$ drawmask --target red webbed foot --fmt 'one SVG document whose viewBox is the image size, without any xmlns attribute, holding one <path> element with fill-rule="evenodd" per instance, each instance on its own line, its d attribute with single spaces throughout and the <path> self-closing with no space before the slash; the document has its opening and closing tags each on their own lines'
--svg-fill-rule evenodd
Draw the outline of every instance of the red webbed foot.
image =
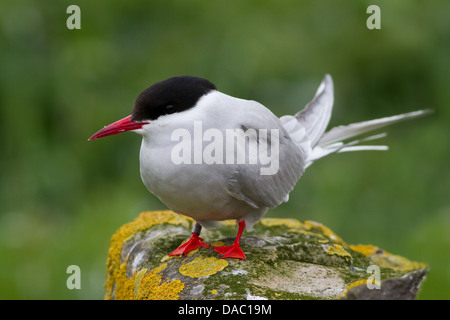
<svg viewBox="0 0 450 320">
<path fill-rule="evenodd" d="M 203 243 L 203 239 L 199 237 L 199 233 L 195 232 L 193 232 L 191 238 L 186 242 L 181 245 L 175 250 L 168 255 L 171 256 L 179 255 L 183 256 L 187 255 L 190 251 L 200 248 L 200 247 L 209 248 L 210 246 L 204 242 Z"/>
<path fill-rule="evenodd" d="M 213 250 L 221 254 L 220 258 L 234 258 L 244 260 L 246 259 L 246 257 L 239 245 L 234 245 L 234 244 L 230 246 L 222 246 L 213 248 Z"/>
<path fill-rule="evenodd" d="M 243 220 L 238 223 L 239 227 L 238 233 L 236 238 L 234 242 L 231 246 L 221 246 L 213 248 L 213 250 L 221 254 L 220 258 L 234 258 L 243 260 L 247 259 L 244 253 L 240 247 L 239 244 L 242 234 L 243 231 L 245 227 L 245 221 Z"/>
</svg>

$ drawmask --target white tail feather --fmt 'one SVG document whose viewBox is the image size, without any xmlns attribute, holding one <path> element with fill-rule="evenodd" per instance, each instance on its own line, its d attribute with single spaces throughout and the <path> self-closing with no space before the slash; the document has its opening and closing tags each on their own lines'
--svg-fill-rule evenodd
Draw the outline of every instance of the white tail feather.
<svg viewBox="0 0 450 320">
<path fill-rule="evenodd" d="M 345 143 L 343 141 L 360 135 L 398 122 L 423 116 L 432 112 L 432 110 L 427 109 L 366 121 L 335 127 L 324 133 L 330 119 L 333 105 L 333 82 L 331 76 L 326 74 L 312 101 L 301 111 L 294 116 L 285 116 L 280 119 L 284 127 L 299 147 L 308 155 L 306 161 L 306 166 L 311 165 L 315 161 L 331 154 L 336 153 L 352 151 L 373 150 L 388 150 L 388 146 L 370 146 L 366 145 L 358 146 L 354 145 L 371 140 L 382 138 L 387 135 L 384 133 L 375 135 Z"/>
<path fill-rule="evenodd" d="M 356 136 L 360 135 L 369 131 L 375 130 L 398 122 L 410 119 L 420 117 L 433 111 L 426 109 L 393 116 L 387 117 L 366 121 L 351 124 L 344 126 L 339 126 L 335 127 L 323 134 L 318 143 L 318 145 L 324 146 L 334 142 L 344 140 Z"/>
<path fill-rule="evenodd" d="M 346 143 L 341 142 L 337 142 L 330 144 L 326 146 L 316 146 L 309 155 L 306 161 L 306 167 L 310 166 L 314 162 L 324 157 L 334 153 L 337 153 L 353 151 L 383 151 L 388 150 L 388 146 L 380 145 L 382 146 L 372 145 L 355 146 L 355 145 L 368 141 L 382 138 L 386 136 L 386 133 L 379 134 L 356 140 Z"/>
</svg>

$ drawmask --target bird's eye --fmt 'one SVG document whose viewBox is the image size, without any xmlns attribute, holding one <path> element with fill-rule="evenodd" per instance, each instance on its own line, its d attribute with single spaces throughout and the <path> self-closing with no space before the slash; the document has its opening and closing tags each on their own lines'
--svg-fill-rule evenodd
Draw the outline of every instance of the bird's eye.
<svg viewBox="0 0 450 320">
<path fill-rule="evenodd" d="M 175 113 L 176 112 L 176 108 L 173 106 L 175 105 L 169 104 L 165 106 L 164 109 L 164 113 L 167 114 Z"/>
</svg>

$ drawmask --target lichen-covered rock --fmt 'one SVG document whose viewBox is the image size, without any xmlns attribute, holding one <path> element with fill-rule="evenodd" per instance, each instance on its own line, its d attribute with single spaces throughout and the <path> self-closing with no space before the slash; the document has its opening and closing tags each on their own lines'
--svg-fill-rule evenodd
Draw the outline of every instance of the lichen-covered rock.
<svg viewBox="0 0 450 320">
<path fill-rule="evenodd" d="M 245 232 L 241 240 L 241 246 L 248 260 L 219 259 L 219 254 L 211 249 L 200 248 L 183 257 L 169 257 L 168 253 L 174 250 L 185 240 L 189 238 L 194 221 L 171 211 L 142 212 L 139 217 L 119 229 L 112 237 L 107 262 L 106 299 L 384 299 L 414 299 L 420 284 L 428 270 L 427 266 L 390 253 L 371 245 L 348 245 L 331 230 L 320 223 L 309 221 L 301 222 L 294 219 L 278 219 L 266 218 L 255 224 L 253 232 Z M 202 238 L 213 246 L 233 243 L 237 229 L 234 222 L 225 221 L 222 228 L 212 231 L 203 230 Z"/>
</svg>

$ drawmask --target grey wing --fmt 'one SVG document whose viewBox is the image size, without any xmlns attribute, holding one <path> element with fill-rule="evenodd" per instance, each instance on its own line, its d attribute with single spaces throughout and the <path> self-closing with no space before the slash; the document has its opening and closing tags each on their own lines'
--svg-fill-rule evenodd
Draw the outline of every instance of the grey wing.
<svg viewBox="0 0 450 320">
<path fill-rule="evenodd" d="M 273 208 L 288 200 L 288 196 L 301 176 L 304 170 L 305 156 L 301 149 L 296 146 L 288 134 L 282 126 L 277 124 L 275 131 L 271 130 L 267 132 L 267 148 L 271 161 L 260 161 L 256 164 L 246 164 L 236 165 L 234 171 L 228 179 L 228 191 L 230 195 L 246 203 L 254 208 Z M 264 155 L 264 139 L 254 139 L 252 143 L 257 143 L 259 148 L 263 147 L 263 152 L 259 151 L 259 156 Z M 268 132 L 274 132 L 279 131 L 278 137 L 274 134 Z"/>
</svg>

